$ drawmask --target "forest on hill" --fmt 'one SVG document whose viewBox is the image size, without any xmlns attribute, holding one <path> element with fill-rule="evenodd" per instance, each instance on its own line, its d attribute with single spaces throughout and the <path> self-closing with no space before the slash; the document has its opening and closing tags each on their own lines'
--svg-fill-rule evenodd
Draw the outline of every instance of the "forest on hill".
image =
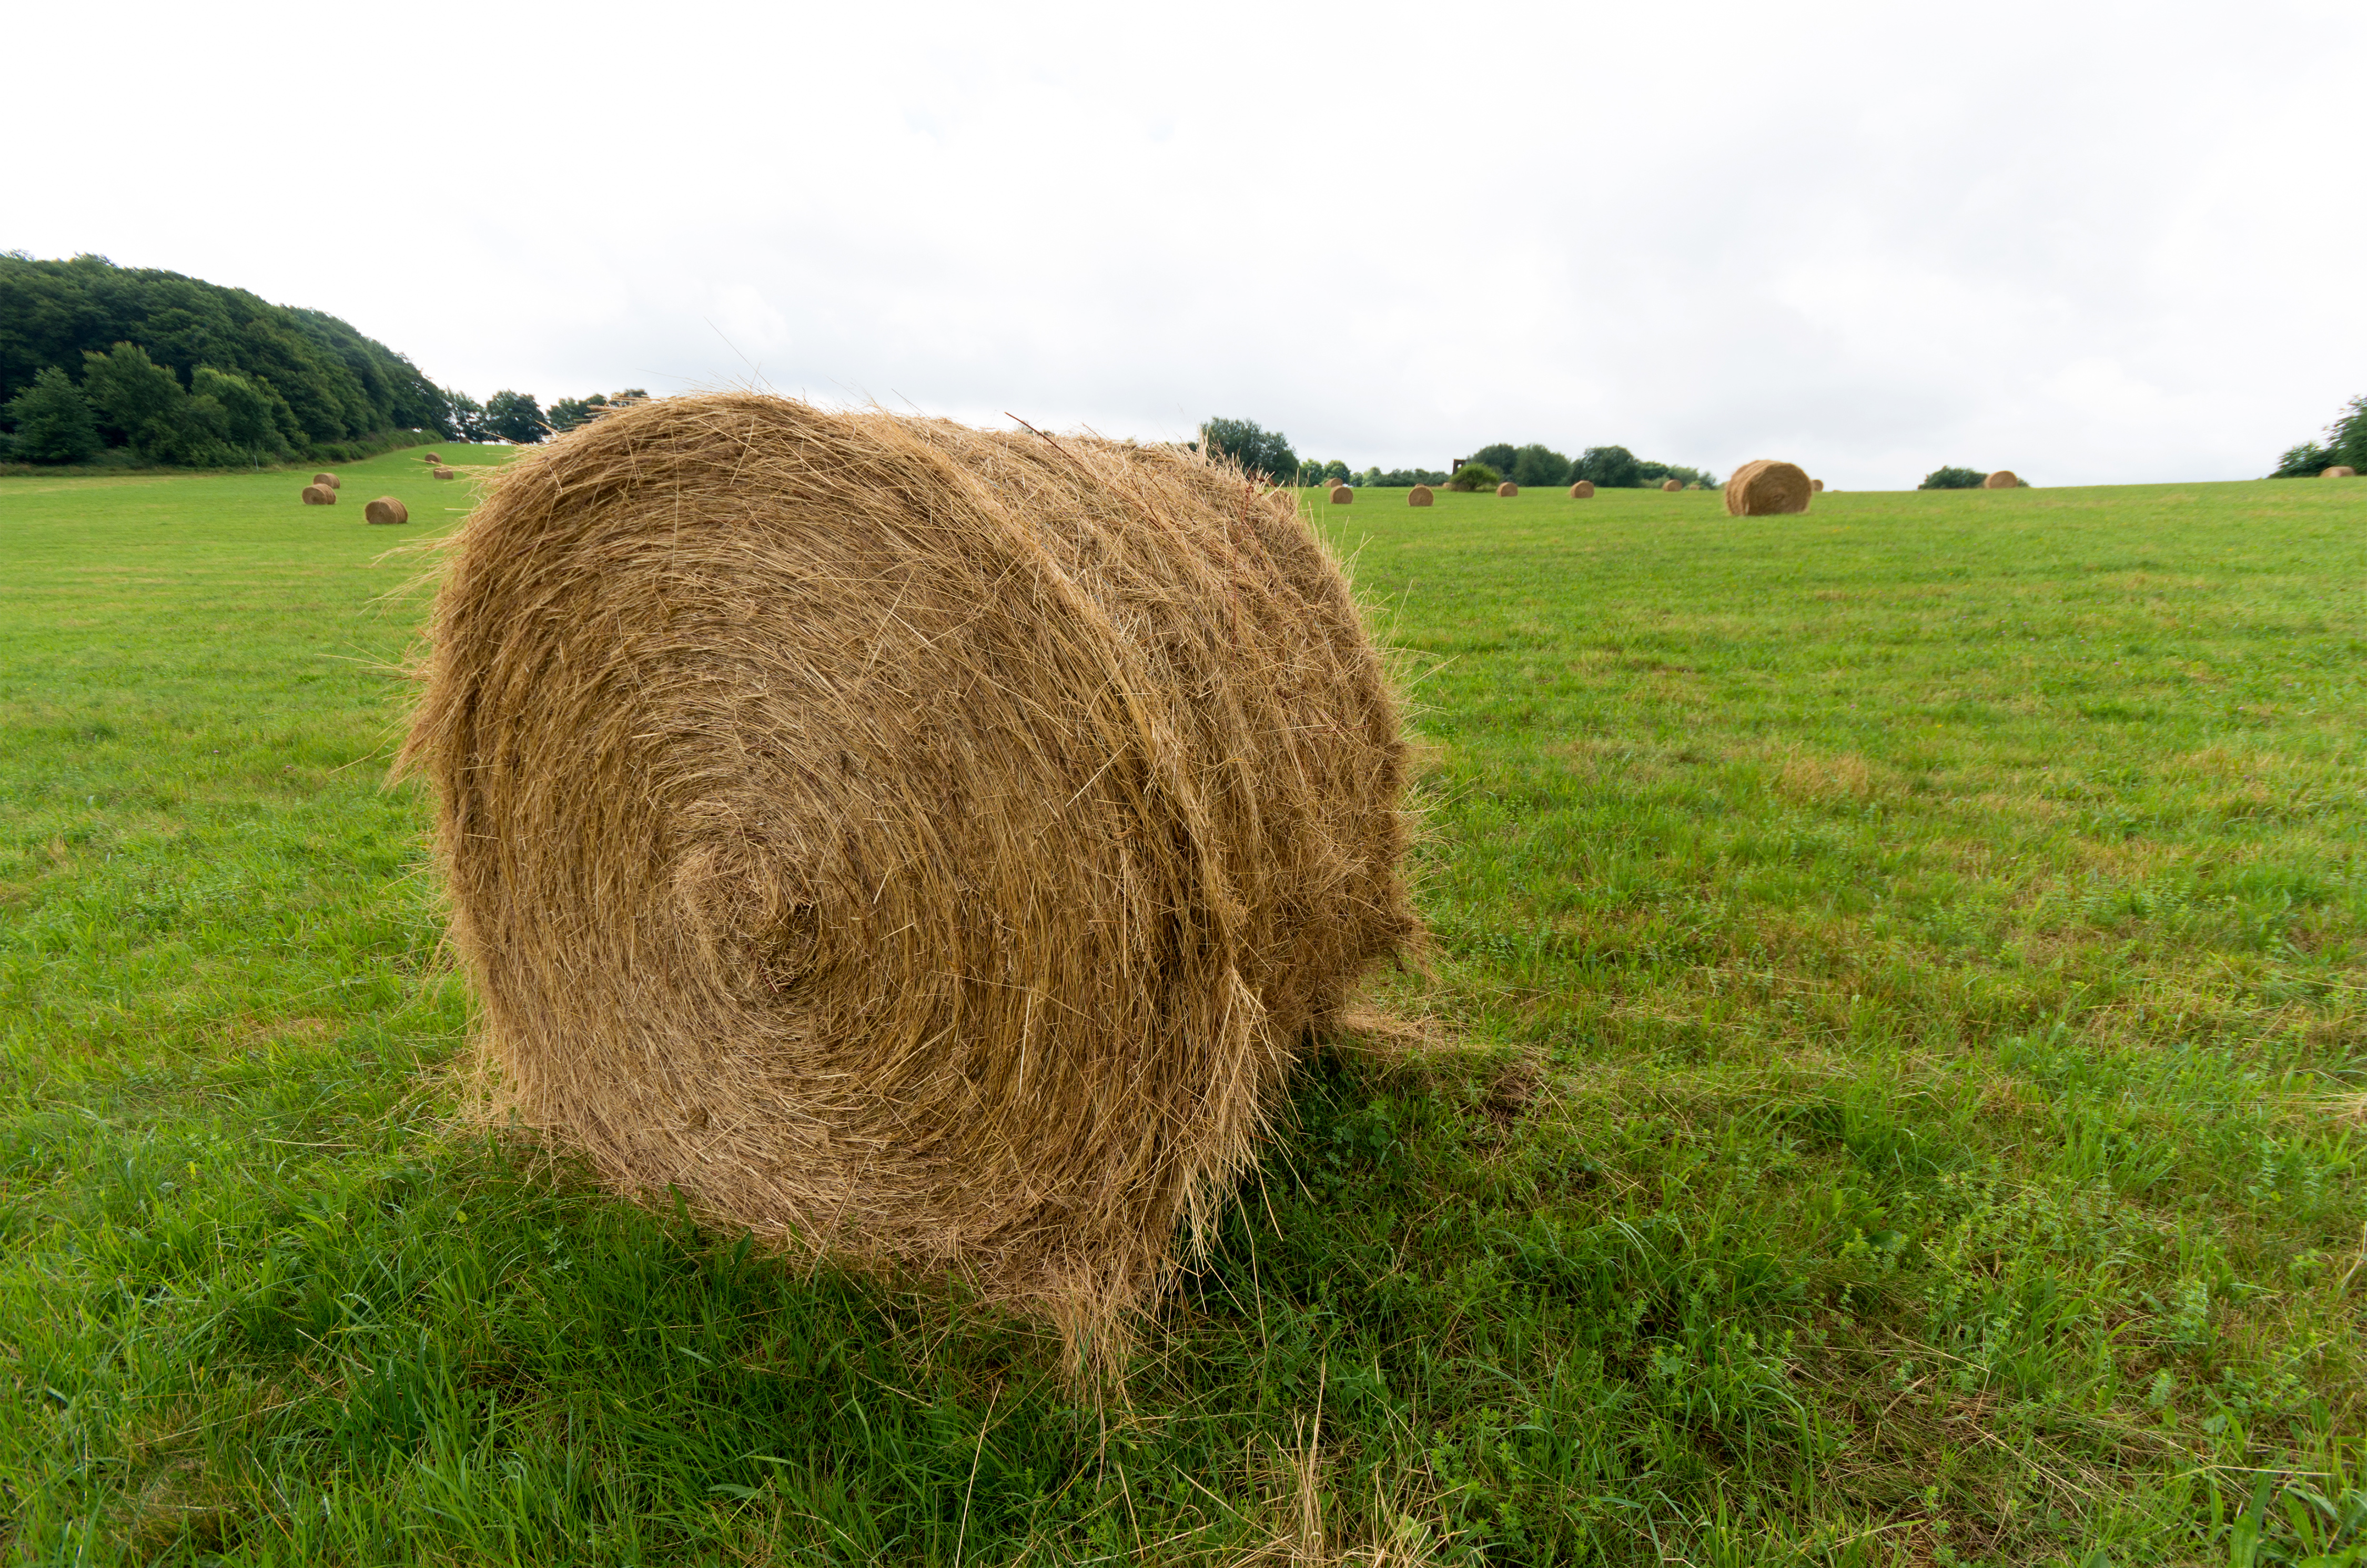
<svg viewBox="0 0 2367 1568">
<path fill-rule="evenodd" d="M 88 462 L 106 449 L 127 448 L 142 461 L 214 467 L 296 459 L 343 459 L 382 445 L 392 433 L 417 430 L 450 437 L 449 397 L 402 355 L 326 312 L 272 304 L 254 294 L 163 270 L 120 267 L 97 256 L 43 261 L 17 251 L 0 255 L 0 430 L 7 433 L 7 455 L 34 462 Z"/>
</svg>

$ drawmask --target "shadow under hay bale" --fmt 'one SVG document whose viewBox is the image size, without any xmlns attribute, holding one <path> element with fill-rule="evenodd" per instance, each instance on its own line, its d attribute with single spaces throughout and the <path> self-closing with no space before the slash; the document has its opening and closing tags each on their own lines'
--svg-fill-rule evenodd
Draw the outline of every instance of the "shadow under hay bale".
<svg viewBox="0 0 2367 1568">
<path fill-rule="evenodd" d="M 1408 506 L 1417 507 L 1429 507 L 1434 504 L 1434 493 L 1429 485 L 1418 484 L 1410 489 L 1408 499 Z"/>
<path fill-rule="evenodd" d="M 302 487 L 301 499 L 305 505 L 334 505 L 336 499 L 336 493 L 327 486 L 316 483 L 311 483 Z"/>
<path fill-rule="evenodd" d="M 1508 481 L 1499 483 L 1496 489 L 1496 494 L 1501 498 L 1514 497 L 1519 494 L 1519 486 L 1512 482 Z"/>
<path fill-rule="evenodd" d="M 1571 499 L 1582 499 L 1592 498 L 1595 494 L 1595 487 L 1592 482 L 1580 480 L 1571 485 L 1569 493 Z"/>
<path fill-rule="evenodd" d="M 1796 465 L 1775 460 L 1757 460 L 1741 465 L 1729 479 L 1723 491 L 1727 515 L 1738 517 L 1796 514 L 1807 511 L 1813 492 L 1810 478 Z"/>
<path fill-rule="evenodd" d="M 1986 489 L 2008 489 L 2018 488 L 2022 483 L 2011 471 L 1999 471 L 1986 475 L 1982 487 Z"/>
<path fill-rule="evenodd" d="M 1399 875 L 1405 756 L 1393 698 L 1337 564 L 1286 492 L 1193 454 L 1078 437 L 1047 438 L 739 392 L 649 402 L 521 450 L 454 536 L 430 631 L 424 694 L 398 765 L 435 786 L 456 949 L 478 988 L 489 1108 L 581 1149 L 617 1188 L 693 1208 L 775 1248 L 885 1270 L 944 1270 L 1060 1327 L 1076 1364 L 1113 1362 L 1185 1248 L 1201 1244 L 1269 1124 L 1303 1040 L 1335 1017 L 1357 976 L 1421 938 Z"/>
<path fill-rule="evenodd" d="M 1329 494 L 1329 502 L 1333 505 L 1342 505 L 1352 504 L 1354 498 L 1354 492 L 1353 487 L 1343 484 L 1332 486 Z"/>
<path fill-rule="evenodd" d="M 365 522 L 374 525 L 401 525 L 409 522 L 407 507 L 400 499 L 392 496 L 383 496 L 367 503 L 365 509 Z"/>
</svg>

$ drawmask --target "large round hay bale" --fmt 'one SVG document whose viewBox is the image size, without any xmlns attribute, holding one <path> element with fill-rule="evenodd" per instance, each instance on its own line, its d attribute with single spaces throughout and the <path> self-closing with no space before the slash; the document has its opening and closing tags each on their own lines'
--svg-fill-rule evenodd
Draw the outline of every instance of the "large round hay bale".
<svg viewBox="0 0 2367 1568">
<path fill-rule="evenodd" d="M 335 492 L 327 486 L 316 483 L 311 483 L 304 486 L 301 493 L 301 499 L 305 505 L 334 505 L 336 499 Z"/>
<path fill-rule="evenodd" d="M 2011 471 L 1999 471 L 1986 475 L 1982 487 L 1986 489 L 2008 489 L 2019 487 L 2021 482 Z"/>
<path fill-rule="evenodd" d="M 1516 496 L 1519 493 L 1519 486 L 1509 480 L 1499 484 L 1496 489 L 1496 494 L 1501 498 Z"/>
<path fill-rule="evenodd" d="M 1595 487 L 1592 482 L 1581 480 L 1571 484 L 1569 494 L 1572 499 L 1583 499 L 1594 497 Z"/>
<path fill-rule="evenodd" d="M 458 530 L 434 613 L 423 694 L 400 763 L 433 783 L 456 949 L 480 996 L 489 1108 L 581 1150 L 615 1187 L 693 1209 L 769 1246 L 883 1268 L 946 1270 L 1060 1325 L 1072 1354 L 1109 1355 L 1250 1163 L 1308 1032 L 1334 1017 L 1356 977 L 1420 937 L 1400 877 L 1404 761 L 1394 700 L 1338 565 L 1285 490 L 1187 452 L 815 407 L 749 392 L 645 403 L 519 452 Z"/>
<path fill-rule="evenodd" d="M 457 477 L 455 471 L 448 467 L 437 467 L 432 471 L 432 478 L 439 480 L 451 480 Z"/>
<path fill-rule="evenodd" d="M 2355 469 L 2347 465 L 2333 465 L 2323 470 L 2320 478 L 2341 478 L 2355 477 Z"/>
<path fill-rule="evenodd" d="M 341 489 L 341 479 L 333 473 L 325 472 L 318 472 L 313 477 L 312 483 L 334 490 Z"/>
<path fill-rule="evenodd" d="M 1664 492 L 1681 492 L 1684 487 L 1682 482 L 1671 478 L 1663 481 L 1659 488 Z"/>
<path fill-rule="evenodd" d="M 1434 496 L 1432 487 L 1425 484 L 1417 484 L 1409 491 L 1408 501 L 1409 506 L 1428 507 L 1433 506 Z"/>
<path fill-rule="evenodd" d="M 1330 489 L 1329 495 L 1330 503 L 1335 505 L 1352 504 L 1354 498 L 1354 490 L 1346 484 L 1336 484 Z"/>
<path fill-rule="evenodd" d="M 431 451 L 425 454 L 423 460 L 430 464 L 440 464 L 443 460 L 439 454 Z"/>
<path fill-rule="evenodd" d="M 1810 478 L 1797 465 L 1775 460 L 1755 460 L 1738 468 L 1724 487 L 1726 513 L 1735 517 L 1795 514 L 1807 511 L 1812 492 Z"/>
<path fill-rule="evenodd" d="M 366 523 L 376 525 L 405 525 L 409 520 L 407 509 L 403 502 L 394 496 L 382 496 L 367 503 L 365 510 Z"/>
</svg>

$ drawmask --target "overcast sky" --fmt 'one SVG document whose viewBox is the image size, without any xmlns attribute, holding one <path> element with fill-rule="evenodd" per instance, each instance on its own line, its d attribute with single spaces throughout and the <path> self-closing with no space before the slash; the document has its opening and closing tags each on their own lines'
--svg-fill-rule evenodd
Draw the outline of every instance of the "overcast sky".
<svg viewBox="0 0 2367 1568">
<path fill-rule="evenodd" d="M 338 314 L 473 395 L 759 384 L 811 397 L 1169 439 L 1219 414 L 1284 429 L 1303 456 L 1434 468 L 1490 440 L 1607 445 L 1724 472 L 1754 456 L 1789 457 L 1840 488 L 1906 487 L 1941 463 L 2013 468 L 2038 484 L 2255 477 L 2367 387 L 2367 204 L 2357 194 L 2358 117 L 2367 96 L 2367 5 L 2295 3 L 1856 4 L 944 6 L 17 6 L 8 25 L 11 165 L 0 186 L 0 246 L 168 268 Z"/>
</svg>

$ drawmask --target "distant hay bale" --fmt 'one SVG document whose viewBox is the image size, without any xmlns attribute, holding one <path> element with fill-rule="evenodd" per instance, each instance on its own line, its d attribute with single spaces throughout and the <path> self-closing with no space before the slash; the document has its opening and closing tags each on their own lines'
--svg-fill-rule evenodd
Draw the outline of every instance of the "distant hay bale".
<svg viewBox="0 0 2367 1568">
<path fill-rule="evenodd" d="M 301 499 L 305 505 L 334 505 L 336 499 L 336 493 L 330 487 L 317 483 L 311 483 L 302 487 Z"/>
<path fill-rule="evenodd" d="M 1810 483 L 1811 494 L 1822 494 L 1825 488 L 1825 483 L 1820 479 L 1811 479 Z"/>
<path fill-rule="evenodd" d="M 724 392 L 646 403 L 520 450 L 455 535 L 430 629 L 422 699 L 398 764 L 433 784 L 456 950 L 479 994 L 488 1110 L 578 1148 L 615 1187 L 693 1210 L 767 1247 L 883 1271 L 944 1271 L 1060 1327 L 1073 1358 L 1107 1363 L 1251 1162 L 1309 1031 L 1335 1018 L 1357 976 L 1421 938 L 1401 880 L 1405 756 L 1393 698 L 1339 567 L 1285 490 L 1251 483 L 1231 464 L 1168 448 L 996 431 Z"/>
<path fill-rule="evenodd" d="M 1684 488 L 1682 482 L 1672 478 L 1663 481 L 1659 488 L 1664 492 L 1679 492 Z"/>
<path fill-rule="evenodd" d="M 1796 514 L 1807 511 L 1813 489 L 1808 476 L 1797 465 L 1775 460 L 1755 460 L 1737 469 L 1725 486 L 1724 497 L 1727 515 L 1738 517 Z"/>
<path fill-rule="evenodd" d="M 312 483 L 334 490 L 341 489 L 341 479 L 336 475 L 326 472 L 318 472 L 313 477 Z"/>
<path fill-rule="evenodd" d="M 2323 470 L 2320 478 L 2348 478 L 2356 476 L 2354 468 L 2347 465 L 2333 465 Z"/>
<path fill-rule="evenodd" d="M 405 525 L 409 520 L 407 507 L 400 499 L 392 496 L 383 496 L 367 503 L 365 510 L 366 523 L 376 525 Z"/>
<path fill-rule="evenodd" d="M 432 478 L 439 480 L 451 480 L 457 477 L 455 471 L 448 467 L 438 467 L 432 471 Z"/>
<path fill-rule="evenodd" d="M 439 454 L 431 451 L 425 454 L 423 460 L 430 464 L 440 464 L 443 460 Z"/>
<path fill-rule="evenodd" d="M 1986 489 L 2007 489 L 2019 487 L 2021 483 L 2016 475 L 2010 471 L 1999 471 L 1989 473 L 1984 480 L 1982 487 Z"/>
<path fill-rule="evenodd" d="M 1507 480 L 1498 484 L 1495 494 L 1501 498 L 1513 497 L 1519 494 L 1519 485 Z"/>
<path fill-rule="evenodd" d="M 1592 482 L 1581 480 L 1571 484 L 1569 494 L 1572 499 L 1591 498 L 1595 494 L 1595 487 Z"/>
<path fill-rule="evenodd" d="M 1354 490 L 1344 483 L 1333 485 L 1329 492 L 1329 503 L 1335 505 L 1352 504 L 1354 498 Z"/>
<path fill-rule="evenodd" d="M 1428 507 L 1433 505 L 1433 490 L 1426 484 L 1417 484 L 1409 491 L 1408 501 L 1409 506 Z"/>
</svg>

